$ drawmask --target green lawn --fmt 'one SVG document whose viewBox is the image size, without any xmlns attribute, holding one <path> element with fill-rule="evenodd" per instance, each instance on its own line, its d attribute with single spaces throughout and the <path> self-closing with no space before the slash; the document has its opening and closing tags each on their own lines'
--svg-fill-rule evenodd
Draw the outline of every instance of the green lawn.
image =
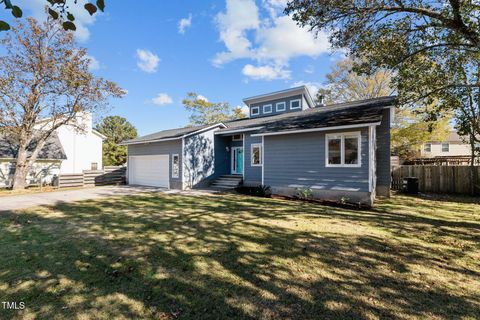
<svg viewBox="0 0 480 320">
<path fill-rule="evenodd" d="M 35 319 L 128 319 L 132 318 L 165 319 L 247 319 L 251 318 L 274 319 L 478 319 L 480 315 L 480 205 L 468 201 L 430 200 L 399 196 L 380 201 L 374 211 L 357 211 L 289 201 L 230 195 L 193 197 L 178 195 L 146 194 L 142 195 L 82 202 L 20 212 L 0 214 L 0 301 L 25 301 L 27 308 L 21 312 L 0 310 L 0 318 Z"/>
</svg>

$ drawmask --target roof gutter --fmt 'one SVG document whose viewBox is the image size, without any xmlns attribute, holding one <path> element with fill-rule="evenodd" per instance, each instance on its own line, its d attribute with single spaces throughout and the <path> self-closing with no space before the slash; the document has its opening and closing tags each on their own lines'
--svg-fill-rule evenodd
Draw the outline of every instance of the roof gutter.
<svg viewBox="0 0 480 320">
<path fill-rule="evenodd" d="M 230 134 L 234 133 L 245 132 L 259 130 L 265 127 L 262 126 L 261 127 L 243 128 L 244 129 L 227 130 L 218 132 L 215 132 L 215 135 Z"/>
<path fill-rule="evenodd" d="M 219 126 L 227 127 L 223 123 L 219 123 L 214 125 L 200 129 L 196 131 L 180 136 L 176 137 L 150 140 L 139 141 L 125 142 L 120 143 L 119 145 L 125 146 L 139 144 L 146 144 L 158 142 L 168 141 L 184 139 L 184 138 L 206 131 Z"/>
<path fill-rule="evenodd" d="M 381 122 L 376 122 L 372 123 L 368 123 L 353 125 L 336 126 L 330 127 L 317 128 L 307 129 L 298 130 L 284 131 L 273 132 L 254 134 L 250 135 L 253 137 L 270 136 L 277 135 L 294 134 L 298 133 L 319 132 L 323 131 L 340 130 L 346 129 L 359 128 L 373 126 L 377 126 L 381 124 Z"/>
</svg>

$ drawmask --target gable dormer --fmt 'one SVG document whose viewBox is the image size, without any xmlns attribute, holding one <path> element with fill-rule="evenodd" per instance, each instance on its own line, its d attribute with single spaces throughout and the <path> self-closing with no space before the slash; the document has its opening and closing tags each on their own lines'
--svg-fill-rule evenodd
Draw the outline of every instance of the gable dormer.
<svg viewBox="0 0 480 320">
<path fill-rule="evenodd" d="M 284 113 L 300 111 L 315 107 L 313 100 L 306 86 L 302 86 L 284 90 L 247 98 L 242 101 L 249 107 L 250 113 L 250 118 L 265 117 Z"/>
</svg>

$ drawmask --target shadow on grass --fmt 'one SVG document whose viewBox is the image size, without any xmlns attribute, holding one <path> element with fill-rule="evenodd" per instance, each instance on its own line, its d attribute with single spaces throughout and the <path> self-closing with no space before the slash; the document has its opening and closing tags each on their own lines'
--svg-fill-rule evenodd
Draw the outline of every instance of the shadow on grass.
<svg viewBox="0 0 480 320">
<path fill-rule="evenodd" d="M 22 312 L 3 311 L 8 318 L 111 318 L 199 319 L 248 318 L 280 319 L 458 318 L 478 316 L 480 307 L 478 291 L 479 265 L 470 259 L 478 250 L 480 223 L 476 220 L 461 221 L 449 214 L 432 215 L 428 204 L 417 204 L 418 211 L 426 214 L 411 214 L 411 199 L 386 201 L 375 211 L 357 211 L 284 201 L 230 195 L 220 196 L 141 195 L 68 204 L 19 213 L 4 214 L 0 219 L 0 264 L 0 288 L 4 301 L 26 301 L 27 309 Z M 472 287 L 455 290 L 455 282 L 472 281 Z M 455 262 L 463 257 L 469 261 L 470 267 Z M 429 268 L 435 272 L 425 274 Z"/>
</svg>

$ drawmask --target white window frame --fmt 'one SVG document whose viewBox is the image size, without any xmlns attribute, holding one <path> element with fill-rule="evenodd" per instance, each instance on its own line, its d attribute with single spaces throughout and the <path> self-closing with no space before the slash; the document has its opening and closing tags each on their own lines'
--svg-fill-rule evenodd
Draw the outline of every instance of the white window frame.
<svg viewBox="0 0 480 320">
<path fill-rule="evenodd" d="M 172 170 L 171 175 L 172 173 L 172 178 L 179 178 L 180 172 L 180 159 L 179 154 L 172 154 L 172 161 L 171 159 L 172 165 Z M 176 175 L 175 172 L 175 162 L 174 160 L 176 156 L 178 158 L 178 162 L 177 167 L 178 165 L 178 171 Z"/>
<path fill-rule="evenodd" d="M 294 99 L 296 100 L 291 100 L 290 103 L 290 110 L 292 110 L 301 109 L 302 107 L 301 103 L 301 99 Z M 294 108 L 293 106 L 292 108 L 292 104 L 295 102 L 298 102 L 299 104 L 299 106 Z"/>
<path fill-rule="evenodd" d="M 341 167 L 354 168 L 358 168 L 362 166 L 361 159 L 362 158 L 361 151 L 361 134 L 360 130 L 355 132 L 351 132 L 333 133 L 325 135 L 325 167 Z M 355 136 L 358 140 L 357 143 L 358 147 L 357 160 L 357 164 L 345 164 L 345 139 L 346 137 L 350 138 Z M 328 159 L 329 161 L 329 138 L 340 138 L 341 142 L 340 147 L 341 160 L 340 164 L 329 164 Z"/>
<path fill-rule="evenodd" d="M 432 144 L 431 143 L 428 143 L 424 144 L 423 152 L 424 151 L 426 153 L 431 153 L 432 151 L 431 152 L 432 148 Z M 427 150 L 427 146 L 429 146 L 429 148 L 428 148 L 429 150 Z"/>
<path fill-rule="evenodd" d="M 449 152 L 450 152 L 450 145 L 447 141 L 447 143 L 442 143 L 441 146 L 441 151 L 446 153 Z M 447 150 L 445 152 L 444 148 L 444 144 L 445 145 L 447 146 Z"/>
<path fill-rule="evenodd" d="M 268 105 L 264 105 L 263 108 L 263 112 L 264 114 L 268 114 L 273 112 L 273 108 L 272 104 L 266 104 Z M 266 107 L 270 107 L 270 111 L 266 111 Z"/>
<path fill-rule="evenodd" d="M 234 134 L 236 135 L 232 135 L 232 141 L 243 141 L 243 134 Z M 235 139 L 235 136 L 240 136 L 240 137 L 239 139 Z"/>
<path fill-rule="evenodd" d="M 254 106 L 256 107 L 251 107 L 250 112 L 251 117 L 252 115 L 256 115 L 255 116 L 260 114 L 260 107 L 258 106 Z M 257 112 L 255 113 L 252 111 L 256 110 Z"/>
<path fill-rule="evenodd" d="M 278 112 L 285 111 L 286 109 L 286 102 L 284 101 L 282 102 L 277 102 L 276 105 L 276 111 Z M 283 105 L 283 108 L 281 109 L 280 110 L 279 105 Z"/>
<path fill-rule="evenodd" d="M 251 143 L 250 157 L 251 161 L 250 163 L 252 167 L 258 167 L 263 166 L 263 144 L 261 143 L 253 143 L 252 145 Z M 259 159 L 260 163 L 256 164 L 254 164 L 253 159 L 253 149 L 256 147 L 260 148 L 260 152 Z"/>
</svg>

